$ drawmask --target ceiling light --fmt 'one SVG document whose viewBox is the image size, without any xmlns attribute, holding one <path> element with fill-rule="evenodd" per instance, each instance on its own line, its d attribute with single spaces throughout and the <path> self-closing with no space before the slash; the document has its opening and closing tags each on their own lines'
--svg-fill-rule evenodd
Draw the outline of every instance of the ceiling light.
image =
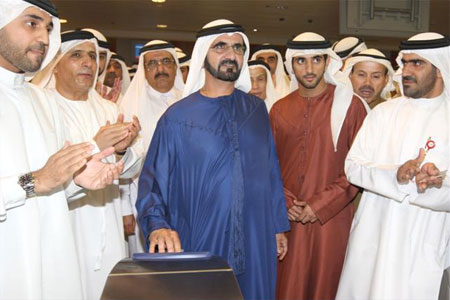
<svg viewBox="0 0 450 300">
<path fill-rule="evenodd" d="M 156 24 L 157 28 L 166 28 L 169 26 L 165 24 L 157 24 L 157 26 Z"/>
<path fill-rule="evenodd" d="M 152 0 L 152 2 L 157 3 L 163 3 L 167 1 L 165 0 Z"/>
<path fill-rule="evenodd" d="M 254 28 L 253 31 L 256 32 L 259 30 L 256 28 Z"/>
<path fill-rule="evenodd" d="M 60 19 L 60 23 L 62 24 L 66 24 L 68 22 L 67 19 Z"/>
</svg>

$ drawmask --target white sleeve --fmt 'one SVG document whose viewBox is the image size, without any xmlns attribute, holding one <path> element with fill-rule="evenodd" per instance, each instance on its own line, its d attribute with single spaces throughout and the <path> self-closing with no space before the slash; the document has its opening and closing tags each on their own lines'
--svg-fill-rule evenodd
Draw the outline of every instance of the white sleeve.
<svg viewBox="0 0 450 300">
<path fill-rule="evenodd" d="M 131 201 L 130 189 L 130 185 L 132 181 L 131 179 L 121 179 L 120 181 L 119 179 L 120 194 L 121 200 L 122 216 L 132 215 L 133 211 Z"/>
<path fill-rule="evenodd" d="M 347 156 L 345 163 L 345 172 L 349 182 L 371 192 L 376 193 L 388 198 L 401 202 L 408 196 L 413 184 L 401 185 L 397 182 L 396 176 L 399 165 L 393 164 L 384 164 L 374 161 L 374 158 L 378 147 L 377 141 L 382 138 L 383 130 L 379 127 L 383 124 L 383 120 L 377 115 L 378 110 L 374 110 L 369 113 L 356 137 L 352 146 Z"/>
<path fill-rule="evenodd" d="M 87 194 L 87 190 L 84 188 L 75 184 L 73 180 L 71 180 L 65 185 L 65 189 L 64 189 L 67 201 L 69 202 L 80 199 L 81 198 L 86 196 Z"/>
<path fill-rule="evenodd" d="M 0 222 L 6 219 L 7 212 L 6 211 L 13 208 L 24 205 L 26 200 L 26 193 L 18 183 L 19 175 L 15 176 L 11 176 L 5 177 L 0 178 Z"/>
<path fill-rule="evenodd" d="M 140 171 L 143 160 L 144 150 L 143 145 L 142 138 L 138 135 L 133 143 L 127 150 L 121 160 L 124 162 L 124 169 L 120 177 L 120 178 L 124 179 L 133 177 Z"/>
</svg>

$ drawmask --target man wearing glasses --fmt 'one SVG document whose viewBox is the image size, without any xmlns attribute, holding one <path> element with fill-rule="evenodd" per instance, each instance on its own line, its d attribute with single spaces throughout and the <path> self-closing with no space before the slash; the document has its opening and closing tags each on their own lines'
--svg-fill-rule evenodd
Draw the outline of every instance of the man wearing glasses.
<svg viewBox="0 0 450 300">
<path fill-rule="evenodd" d="M 269 65 L 272 78 L 277 94 L 278 98 L 274 100 L 278 100 L 284 97 L 290 93 L 290 82 L 289 78 L 286 74 L 284 67 L 283 58 L 281 54 L 279 49 L 275 46 L 268 44 L 264 44 L 256 49 L 252 56 L 251 60 L 262 60 Z"/>
<path fill-rule="evenodd" d="M 171 106 L 162 116 L 155 131 L 140 178 L 137 205 L 139 221 L 150 252 L 208 251 L 227 260 L 234 271 L 245 299 L 275 299 L 276 258 L 283 259 L 287 251 L 287 241 L 283 232 L 289 230 L 282 183 L 265 103 L 255 96 L 247 94 L 251 87 L 248 65 L 248 39 L 243 33 L 242 27 L 226 20 L 217 20 L 208 24 L 200 31 L 194 48 L 183 99 Z"/>
<path fill-rule="evenodd" d="M 130 85 L 119 104 L 121 111 L 124 113 L 126 121 L 132 120 L 134 115 L 138 117 L 141 121 L 142 129 L 140 132 L 142 138 L 145 151 L 147 151 L 158 121 L 160 117 L 170 105 L 179 100 L 181 97 L 184 86 L 182 75 L 179 69 L 175 46 L 165 41 L 159 40 L 153 40 L 146 44 L 140 51 L 139 64 L 135 75 Z M 130 253 L 143 252 L 144 246 L 143 239 L 133 217 L 138 213 L 134 209 L 137 193 L 138 175 L 131 181 L 123 182 L 121 186 L 122 193 L 122 197 L 130 201 L 123 201 L 124 206 L 123 209 L 125 232 L 128 238 Z"/>
</svg>

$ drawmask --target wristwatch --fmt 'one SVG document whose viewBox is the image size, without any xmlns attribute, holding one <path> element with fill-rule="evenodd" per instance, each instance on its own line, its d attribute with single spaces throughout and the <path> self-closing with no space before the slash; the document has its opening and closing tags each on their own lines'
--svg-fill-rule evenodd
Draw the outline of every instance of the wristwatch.
<svg viewBox="0 0 450 300">
<path fill-rule="evenodd" d="M 19 177 L 18 183 L 26 193 L 26 198 L 29 198 L 36 197 L 35 188 L 35 180 L 31 172 L 29 172 Z"/>
</svg>

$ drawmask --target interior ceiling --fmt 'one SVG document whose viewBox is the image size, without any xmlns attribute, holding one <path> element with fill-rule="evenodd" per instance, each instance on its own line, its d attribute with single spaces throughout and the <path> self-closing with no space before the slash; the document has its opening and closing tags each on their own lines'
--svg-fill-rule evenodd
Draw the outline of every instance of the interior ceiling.
<svg viewBox="0 0 450 300">
<path fill-rule="evenodd" d="M 84 27 L 91 27 L 101 31 L 110 38 L 123 38 L 148 40 L 156 38 L 164 38 L 168 40 L 189 41 L 195 40 L 195 33 L 205 24 L 212 20 L 226 18 L 243 25 L 252 43 L 270 42 L 276 44 L 284 45 L 286 41 L 301 32 L 312 31 L 319 33 L 333 41 L 342 37 L 339 33 L 339 0 L 274 0 L 270 1 L 250 0 L 239 1 L 235 0 L 222 1 L 218 0 L 168 0 L 162 4 L 156 4 L 149 0 L 53 0 L 58 8 L 61 18 L 68 19 L 68 23 L 63 25 L 62 29 L 67 30 Z M 430 11 L 430 30 L 449 34 L 449 19 L 450 13 L 449 0 L 431 0 Z M 398 45 L 398 38 L 364 37 L 366 41 L 380 44 L 393 42 Z M 157 29 L 156 24 L 165 24 L 169 26 L 165 29 Z M 394 0 L 398 1 L 412 1 L 410 0 Z M 257 32 L 252 31 L 256 28 Z"/>
</svg>

